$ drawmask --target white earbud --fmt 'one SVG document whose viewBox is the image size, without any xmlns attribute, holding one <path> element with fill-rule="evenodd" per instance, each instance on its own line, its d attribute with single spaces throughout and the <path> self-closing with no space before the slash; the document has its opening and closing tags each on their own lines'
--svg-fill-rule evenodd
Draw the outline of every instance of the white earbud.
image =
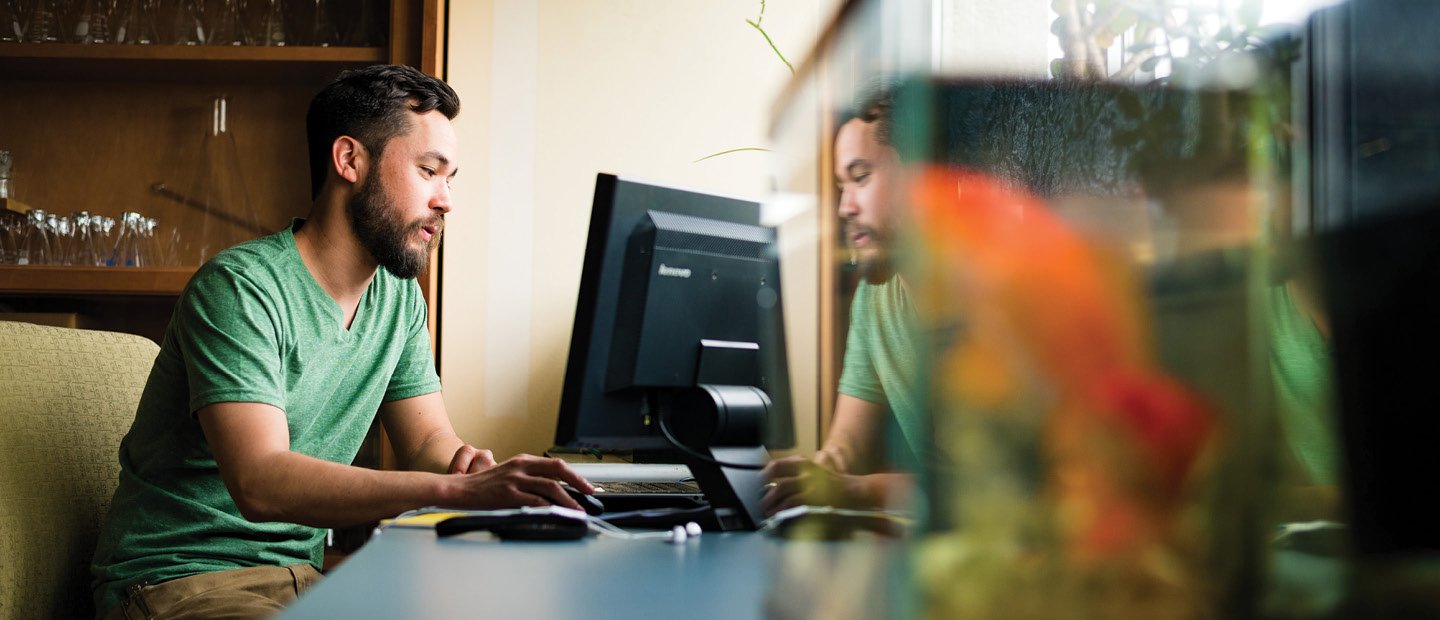
<svg viewBox="0 0 1440 620">
<path fill-rule="evenodd" d="M 687 523 L 684 528 L 687 534 L 691 537 L 698 537 L 704 532 L 698 523 L 692 521 Z"/>
<path fill-rule="evenodd" d="M 685 542 L 688 536 L 686 528 L 683 526 L 677 525 L 672 528 L 666 542 L 677 544 Z"/>
</svg>

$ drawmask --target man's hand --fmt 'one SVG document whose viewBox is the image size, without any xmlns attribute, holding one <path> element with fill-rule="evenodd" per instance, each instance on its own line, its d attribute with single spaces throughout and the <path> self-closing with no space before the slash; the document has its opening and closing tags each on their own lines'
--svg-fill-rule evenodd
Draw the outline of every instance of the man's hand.
<svg viewBox="0 0 1440 620">
<path fill-rule="evenodd" d="M 881 502 L 871 494 L 864 476 L 840 474 L 830 467 L 822 451 L 814 461 L 799 456 L 789 457 L 770 462 L 762 471 L 762 475 L 768 482 L 762 501 L 762 507 L 767 515 L 799 505 L 826 505 L 845 508 L 877 508 Z"/>
<path fill-rule="evenodd" d="M 492 464 L 474 470 L 479 460 L 473 459 L 462 479 L 456 506 L 477 509 L 497 509 L 521 506 L 538 506 L 555 505 L 578 510 L 584 509 L 567 495 L 561 486 L 563 482 L 584 493 L 594 493 L 594 487 L 559 459 L 520 455 L 496 466 L 488 451 L 477 451 Z M 457 460 L 461 457 L 457 451 Z"/>
<path fill-rule="evenodd" d="M 489 450 L 480 449 L 468 444 L 464 444 L 456 451 L 447 470 L 451 474 L 477 473 L 496 465 L 493 453 Z"/>
</svg>

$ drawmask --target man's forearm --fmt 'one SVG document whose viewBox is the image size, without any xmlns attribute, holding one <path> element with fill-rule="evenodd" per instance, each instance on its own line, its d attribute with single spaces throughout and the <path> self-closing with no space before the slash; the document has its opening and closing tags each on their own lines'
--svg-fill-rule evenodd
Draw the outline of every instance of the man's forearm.
<svg viewBox="0 0 1440 620">
<path fill-rule="evenodd" d="M 413 454 L 406 456 L 396 455 L 400 460 L 400 465 L 405 469 L 419 472 L 444 473 L 449 473 L 448 469 L 456 453 L 465 443 L 452 433 L 444 433 L 435 436 L 422 443 Z"/>
<path fill-rule="evenodd" d="M 422 506 L 452 504 L 459 487 L 451 476 L 433 473 L 408 471 L 382 471 L 334 463 L 287 451 L 271 457 L 230 486 L 231 493 L 244 516 L 253 521 L 282 521 L 317 527 L 339 527 L 370 522 Z"/>
</svg>

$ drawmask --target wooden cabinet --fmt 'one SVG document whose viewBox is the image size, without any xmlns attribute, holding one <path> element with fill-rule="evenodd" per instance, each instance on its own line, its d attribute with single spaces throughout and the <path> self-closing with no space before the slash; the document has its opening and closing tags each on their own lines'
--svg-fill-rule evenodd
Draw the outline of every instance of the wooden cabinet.
<svg viewBox="0 0 1440 620">
<path fill-rule="evenodd" d="M 311 97 L 343 69 L 384 62 L 411 64 L 435 76 L 442 66 L 443 0 L 391 0 L 389 45 L 381 47 L 251 47 L 0 43 L 0 148 L 14 153 L 16 196 L 31 207 L 65 215 L 82 210 L 118 218 L 122 211 L 136 210 L 165 222 L 179 221 L 184 205 L 154 190 L 157 185 L 184 190 L 195 173 L 194 156 L 209 125 L 212 96 L 228 97 L 228 123 L 237 143 L 239 167 L 261 227 L 276 231 L 309 209 L 309 177 L 303 118 Z M 194 269 L 0 266 L 0 310 L 82 313 L 94 327 L 140 333 L 158 340 L 173 302 Z M 137 320 L 136 313 L 163 314 L 159 320 Z M 428 276 L 421 279 L 428 297 L 434 289 Z"/>
</svg>

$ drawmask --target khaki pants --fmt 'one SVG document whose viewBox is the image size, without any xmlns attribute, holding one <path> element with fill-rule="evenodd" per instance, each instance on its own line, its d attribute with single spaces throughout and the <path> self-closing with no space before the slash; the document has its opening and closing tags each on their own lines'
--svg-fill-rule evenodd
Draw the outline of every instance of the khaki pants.
<svg viewBox="0 0 1440 620">
<path fill-rule="evenodd" d="M 127 620 L 238 619 L 269 618 L 279 613 L 284 607 L 321 578 L 320 573 L 308 563 L 284 567 L 270 566 L 235 569 L 194 575 L 156 584 L 129 588 L 125 599 L 106 616 L 104 620 Z"/>
</svg>

